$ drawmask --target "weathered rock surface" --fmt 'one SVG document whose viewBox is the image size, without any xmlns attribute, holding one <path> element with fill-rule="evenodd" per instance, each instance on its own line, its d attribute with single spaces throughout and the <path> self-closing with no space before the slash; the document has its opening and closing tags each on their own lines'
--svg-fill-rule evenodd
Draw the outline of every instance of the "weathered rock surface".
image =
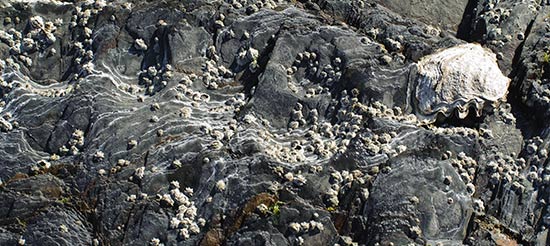
<svg viewBox="0 0 550 246">
<path fill-rule="evenodd" d="M 70 1 L 1 1 L 0 6 L 0 193 L 0 245 L 460 245 L 548 245 L 550 168 L 547 163 L 550 134 L 548 127 L 549 88 L 548 7 L 544 1 L 475 1 L 453 0 L 403 1 L 268 0 L 230 1 Z M 459 118 L 450 112 L 435 120 L 417 119 L 417 103 L 434 107 L 449 97 L 430 101 L 415 95 L 419 66 L 436 55 L 444 56 L 429 65 L 443 71 L 436 80 L 454 83 L 427 84 L 425 90 L 442 85 L 446 96 L 473 96 L 467 100 L 502 101 L 482 111 L 470 110 Z M 475 46 L 491 63 L 489 76 L 464 54 L 464 67 L 440 50 Z M 475 75 L 449 78 L 450 74 L 471 73 Z"/>
</svg>

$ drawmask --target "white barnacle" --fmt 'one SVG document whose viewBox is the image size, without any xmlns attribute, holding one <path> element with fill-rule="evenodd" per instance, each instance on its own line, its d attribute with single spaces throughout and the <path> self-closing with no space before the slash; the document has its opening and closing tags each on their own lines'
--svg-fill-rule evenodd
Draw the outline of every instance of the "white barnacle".
<svg viewBox="0 0 550 246">
<path fill-rule="evenodd" d="M 216 20 L 214 23 L 214 24 L 217 28 L 221 28 L 225 26 L 225 25 L 222 20 Z"/>
<path fill-rule="evenodd" d="M 149 194 L 144 193 L 140 193 L 139 196 L 140 199 L 143 200 L 147 199 L 148 195 Z"/>
<path fill-rule="evenodd" d="M 253 48 L 249 48 L 246 53 L 246 57 L 247 57 L 249 61 L 256 61 L 259 56 L 259 51 Z"/>
<path fill-rule="evenodd" d="M 94 5 L 95 8 L 100 9 L 104 8 L 107 4 L 105 0 L 95 0 Z"/>
<path fill-rule="evenodd" d="M 537 180 L 538 179 L 538 175 L 537 172 L 532 171 L 527 174 L 527 178 L 529 181 L 533 181 L 532 182 Z"/>
<path fill-rule="evenodd" d="M 188 195 L 188 196 L 192 196 L 194 192 L 195 191 L 191 188 L 190 187 L 186 187 L 184 190 L 184 193 Z"/>
<path fill-rule="evenodd" d="M 158 19 L 157 25 L 160 26 L 166 26 L 168 24 L 164 19 L 160 19 L 159 21 Z"/>
<path fill-rule="evenodd" d="M 130 161 L 122 159 L 118 159 L 117 161 L 117 165 L 121 167 L 124 167 L 130 165 Z"/>
<path fill-rule="evenodd" d="M 192 234 L 196 234 L 200 233 L 200 228 L 197 224 L 197 223 L 192 222 L 189 226 L 189 230 Z"/>
<path fill-rule="evenodd" d="M 299 126 L 300 125 L 298 121 L 292 121 L 288 124 L 288 128 L 291 129 L 297 129 Z"/>
<path fill-rule="evenodd" d="M 152 246 L 160 246 L 161 244 L 160 239 L 156 238 L 155 238 L 151 239 L 151 240 L 149 244 Z"/>
<path fill-rule="evenodd" d="M 368 189 L 367 188 L 363 188 L 365 189 L 362 189 L 361 193 L 361 197 L 363 200 L 364 201 L 368 200 L 368 199 L 370 195 L 370 193 Z"/>
<path fill-rule="evenodd" d="M 416 65 L 417 73 L 414 86 L 414 93 L 417 116 L 432 122 L 437 119 L 438 113 L 448 118 L 455 110 L 460 118 L 465 118 L 469 113 L 469 108 L 473 107 L 476 111 L 476 116 L 481 116 L 483 108 L 505 100 L 510 79 L 504 75 L 497 65 L 496 55 L 478 44 L 464 44 L 442 50 L 421 59 Z"/>
<path fill-rule="evenodd" d="M 165 194 L 160 197 L 160 201 L 165 203 L 166 204 L 171 207 L 174 206 L 174 202 L 175 203 L 173 199 L 171 198 L 170 194 Z"/>
<path fill-rule="evenodd" d="M 158 111 L 160 109 L 160 105 L 158 103 L 154 103 L 150 106 L 152 112 L 153 111 Z"/>
<path fill-rule="evenodd" d="M 32 28 L 35 29 L 43 28 L 44 26 L 44 21 L 42 17 L 40 16 L 34 16 L 29 19 L 29 23 Z"/>
<path fill-rule="evenodd" d="M 22 236 L 21 236 L 18 241 L 18 245 L 23 246 L 21 245 L 25 245 L 26 241 Z"/>
<path fill-rule="evenodd" d="M 90 38 L 92 36 L 93 32 L 93 30 L 87 27 L 84 27 L 84 35 L 86 38 Z"/>
<path fill-rule="evenodd" d="M 214 130 L 210 132 L 210 134 L 214 139 L 218 140 L 222 140 L 224 137 L 224 133 L 222 131 L 218 130 Z"/>
<path fill-rule="evenodd" d="M 184 194 L 177 188 L 175 188 L 171 190 L 170 193 L 173 199 L 180 205 L 188 205 L 190 201 L 188 197 Z"/>
<path fill-rule="evenodd" d="M 321 222 L 317 222 L 313 220 L 311 221 L 310 222 L 310 226 L 311 230 L 317 230 L 322 231 L 324 230 L 324 226 Z"/>
<path fill-rule="evenodd" d="M 49 169 L 51 166 L 50 162 L 49 162 L 45 160 L 41 160 L 37 163 L 38 167 L 40 167 L 42 169 Z"/>
<path fill-rule="evenodd" d="M 479 213 L 483 214 L 485 210 L 484 202 L 482 200 L 478 199 L 474 199 L 473 207 L 476 212 Z"/>
<path fill-rule="evenodd" d="M 192 111 L 190 107 L 184 107 L 180 109 L 180 116 L 183 118 L 190 118 L 191 116 Z"/>
<path fill-rule="evenodd" d="M 179 234 L 182 238 L 187 239 L 191 236 L 190 235 L 188 229 L 184 228 L 183 228 L 179 230 Z"/>
<path fill-rule="evenodd" d="M 104 159 L 105 155 L 102 151 L 96 151 L 96 152 L 93 156 L 94 160 L 99 161 Z"/>
<path fill-rule="evenodd" d="M 293 75 L 295 72 L 293 68 L 287 68 L 286 71 L 288 75 Z"/>
<path fill-rule="evenodd" d="M 22 51 L 32 51 L 35 47 L 35 41 L 31 38 L 24 38 L 22 41 L 21 45 L 22 47 Z"/>
<path fill-rule="evenodd" d="M 257 121 L 257 118 L 251 114 L 247 114 L 243 117 L 243 121 L 248 124 L 250 124 Z"/>
<path fill-rule="evenodd" d="M 262 203 L 256 207 L 256 210 L 262 214 L 267 214 L 267 213 L 269 210 L 269 208 L 263 203 Z"/>
<path fill-rule="evenodd" d="M 242 35 L 243 39 L 249 39 L 250 38 L 250 34 L 246 31 L 244 31 L 243 33 L 243 37 Z"/>
<path fill-rule="evenodd" d="M 75 48 L 78 49 L 83 49 L 84 46 L 83 45 L 81 42 L 75 42 L 74 45 Z"/>
<path fill-rule="evenodd" d="M 131 202 L 135 202 L 137 198 L 138 197 L 134 194 L 131 195 L 127 197 L 127 201 Z"/>
<path fill-rule="evenodd" d="M 299 223 L 293 222 L 289 224 L 289 227 L 292 231 L 293 232 L 296 234 L 300 232 L 301 230 L 301 225 Z"/>
<path fill-rule="evenodd" d="M 0 131 L 5 131 L 5 132 L 13 130 L 13 125 L 2 117 L 0 117 Z"/>
<path fill-rule="evenodd" d="M 27 67 L 31 67 L 33 62 L 31 58 L 23 55 L 19 56 L 19 57 Z"/>
<path fill-rule="evenodd" d="M 177 219 L 179 218 L 173 217 L 170 221 L 170 228 L 172 229 L 176 229 L 180 226 L 181 220 Z"/>
<path fill-rule="evenodd" d="M 204 227 L 206 224 L 206 220 L 203 218 L 199 218 L 197 221 L 199 226 Z"/>
<path fill-rule="evenodd" d="M 67 226 L 65 224 L 61 224 L 59 227 L 60 231 L 64 233 L 67 233 L 69 231 Z"/>
<path fill-rule="evenodd" d="M 93 60 L 94 55 L 92 50 L 88 50 L 85 52 L 85 56 L 86 58 L 91 60 L 92 58 Z"/>
<path fill-rule="evenodd" d="M 219 191 L 224 191 L 226 189 L 226 185 L 224 181 L 223 180 L 219 180 L 218 182 L 217 180 L 216 187 Z"/>
<path fill-rule="evenodd" d="M 133 139 L 131 140 L 129 140 L 127 146 L 128 149 L 131 149 L 135 147 L 135 145 L 136 147 L 138 143 L 137 140 Z"/>
<path fill-rule="evenodd" d="M 148 47 L 144 41 L 143 39 L 136 39 L 135 41 L 135 45 L 136 49 L 141 51 L 145 51 L 149 48 Z"/>
<path fill-rule="evenodd" d="M 59 148 L 59 153 L 63 155 L 69 153 L 70 149 L 69 149 L 64 145 Z M 2 119 L 0 116 L 0 122 L 1 124 L 1 119 Z"/>
<path fill-rule="evenodd" d="M 466 186 L 467 192 L 471 195 L 473 195 L 475 192 L 475 187 L 472 183 L 468 183 Z"/>
<path fill-rule="evenodd" d="M 538 149 L 538 147 L 535 143 L 531 143 L 526 146 L 526 150 L 528 154 L 532 155 L 536 153 Z"/>
<path fill-rule="evenodd" d="M 40 169 L 37 165 L 32 165 L 30 168 L 30 170 L 31 172 L 36 174 L 37 173 L 41 170 Z"/>
<path fill-rule="evenodd" d="M 179 189 L 180 187 L 180 186 L 179 182 L 174 180 L 175 181 L 172 181 L 171 180 L 170 185 L 172 188 Z"/>
<path fill-rule="evenodd" d="M 292 182 L 294 180 L 294 176 L 292 172 L 289 172 L 285 174 L 284 177 L 287 181 Z"/>
<path fill-rule="evenodd" d="M 297 175 L 294 179 L 294 183 L 298 186 L 303 186 L 307 181 L 307 179 L 302 175 L 301 174 Z"/>
<path fill-rule="evenodd" d="M 181 161 L 177 160 L 174 160 L 172 163 L 172 167 L 175 168 L 180 168 L 182 165 Z"/>
<path fill-rule="evenodd" d="M 304 237 L 298 236 L 300 237 L 296 238 L 296 243 L 299 245 L 304 245 L 305 241 L 303 238 Z"/>
<path fill-rule="evenodd" d="M 4 19 L 4 23 L 7 24 L 11 24 L 12 20 L 11 17 L 5 17 Z"/>
<path fill-rule="evenodd" d="M 63 23 L 63 19 L 59 18 L 57 18 L 54 20 L 54 24 L 57 26 L 61 26 Z"/>
<path fill-rule="evenodd" d="M 99 175 L 102 176 L 106 175 L 107 173 L 105 169 L 99 169 L 98 172 Z"/>
<path fill-rule="evenodd" d="M 147 74 L 151 77 L 155 77 L 157 74 L 157 70 L 154 66 L 150 66 L 147 70 Z"/>
<path fill-rule="evenodd" d="M 199 96 L 199 100 L 204 102 L 208 102 L 210 99 L 210 95 L 203 93 L 202 92 Z"/>
<path fill-rule="evenodd" d="M 187 208 L 187 210 L 185 212 L 185 216 L 187 216 L 187 217 L 192 219 L 192 218 L 196 217 L 197 213 L 197 209 L 191 202 L 191 206 Z"/>
<path fill-rule="evenodd" d="M 332 193 L 328 198 L 328 202 L 331 208 L 332 207 L 337 207 L 339 204 L 339 200 L 337 194 L 337 191 L 333 190 L 332 191 L 333 195 Z M 334 194 L 335 192 L 336 194 Z"/>
<path fill-rule="evenodd" d="M 145 172 L 145 167 L 140 167 L 135 169 L 134 176 L 140 180 L 143 179 Z"/>
<path fill-rule="evenodd" d="M 304 222 L 306 221 L 300 223 L 300 225 L 301 229 L 306 232 L 310 230 L 311 224 L 308 222 Z"/>
<path fill-rule="evenodd" d="M 396 148 L 396 150 L 398 153 L 402 153 L 406 151 L 407 150 L 407 146 L 403 145 L 398 145 Z"/>
<path fill-rule="evenodd" d="M 86 70 L 86 73 L 90 74 L 92 73 L 94 68 L 94 64 L 90 61 L 91 62 L 88 62 L 83 65 L 82 64 L 82 68 L 85 72 Z"/>
<path fill-rule="evenodd" d="M 122 4 L 123 8 L 131 10 L 129 9 L 132 9 L 132 3 L 126 2 Z"/>
</svg>

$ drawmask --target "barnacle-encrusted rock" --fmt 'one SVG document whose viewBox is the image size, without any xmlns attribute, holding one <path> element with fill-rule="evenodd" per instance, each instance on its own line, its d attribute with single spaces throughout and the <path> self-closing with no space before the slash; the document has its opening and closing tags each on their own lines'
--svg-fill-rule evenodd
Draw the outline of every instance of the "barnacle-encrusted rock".
<svg viewBox="0 0 550 246">
<path fill-rule="evenodd" d="M 67 245 L 472 245 L 548 245 L 550 177 L 549 150 L 550 80 L 550 41 L 545 20 L 550 9 L 543 1 L 491 0 L 427 0 L 421 1 L 377 0 L 363 1 L 316 0 L 300 1 L 275 0 L 189 1 L 108 1 L 6 0 L 11 7 L 0 7 L 0 93 L 0 245 Z M 474 40 L 497 54 L 500 69 L 512 78 L 511 100 L 484 116 L 483 121 L 464 122 L 449 116 L 446 124 L 427 126 L 413 114 L 430 119 L 455 115 L 457 106 L 467 108 L 499 101 L 506 92 L 507 80 L 496 68 L 494 55 L 476 45 L 459 45 Z M 444 8 L 425 9 L 433 4 Z M 463 33 L 480 37 L 461 37 Z"/>
<path fill-rule="evenodd" d="M 456 110 L 458 117 L 463 119 L 468 115 L 470 106 L 475 109 L 476 116 L 481 116 L 483 107 L 490 103 L 502 100 L 506 96 L 510 79 L 503 75 L 497 64 L 495 54 L 477 44 L 464 44 L 442 50 L 421 59 L 417 65 L 417 76 L 415 80 L 415 98 L 417 115 L 430 121 L 435 121 L 439 112 L 448 118 Z"/>
</svg>

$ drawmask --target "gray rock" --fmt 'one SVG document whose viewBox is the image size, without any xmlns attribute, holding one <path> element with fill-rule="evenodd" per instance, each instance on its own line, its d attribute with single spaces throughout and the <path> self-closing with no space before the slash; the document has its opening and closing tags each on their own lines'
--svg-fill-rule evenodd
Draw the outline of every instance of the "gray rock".
<svg viewBox="0 0 550 246">
<path fill-rule="evenodd" d="M 527 2 L 430 0 L 421 2 L 312 0 L 308 1 L 168 1 L 156 2 L 130 1 L 63 2 L 41 1 L 28 3 L 5 1 L 0 4 L 0 78 L 0 245 L 75 245 L 277 245 L 376 245 L 437 244 L 446 245 L 547 244 L 549 190 L 548 145 L 547 45 L 546 6 Z M 484 109 L 479 118 L 471 114 L 459 119 L 451 114 L 432 122 L 419 121 L 414 115 L 411 89 L 415 64 L 430 53 L 469 42 L 478 42 L 498 55 L 500 69 L 512 79 L 507 101 Z"/>
</svg>

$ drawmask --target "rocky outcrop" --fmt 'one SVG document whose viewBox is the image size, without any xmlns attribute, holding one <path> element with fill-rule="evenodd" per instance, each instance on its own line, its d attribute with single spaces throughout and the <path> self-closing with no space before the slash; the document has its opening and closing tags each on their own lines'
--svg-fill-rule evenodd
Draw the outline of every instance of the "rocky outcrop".
<svg viewBox="0 0 550 246">
<path fill-rule="evenodd" d="M 94 1 L 74 3 L 54 1 L 4 1 L 1 5 L 0 58 L 0 245 L 403 245 L 546 245 L 548 236 L 548 143 L 546 89 L 546 5 L 537 1 L 401 1 L 281 1 Z M 418 117 L 418 104 L 438 107 L 441 103 L 453 106 L 435 121 Z M 456 95 L 480 103 L 476 110 L 464 110 L 459 118 L 452 114 Z M 422 84 L 422 91 L 444 91 L 441 97 L 416 97 L 419 71 L 434 82 Z M 478 54 L 460 53 L 458 62 L 445 53 L 458 47 L 478 49 Z M 478 114 L 481 104 L 500 102 Z"/>
</svg>

